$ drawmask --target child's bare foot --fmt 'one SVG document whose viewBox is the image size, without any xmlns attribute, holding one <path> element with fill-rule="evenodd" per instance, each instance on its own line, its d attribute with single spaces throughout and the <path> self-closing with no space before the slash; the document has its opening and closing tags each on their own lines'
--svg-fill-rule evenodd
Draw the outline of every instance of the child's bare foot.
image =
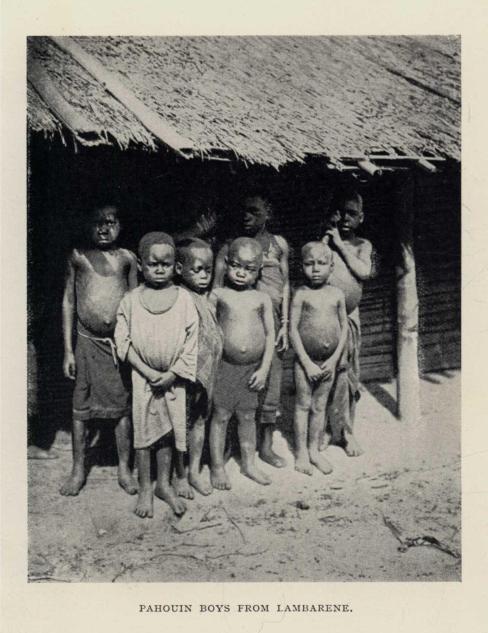
<svg viewBox="0 0 488 633">
<path fill-rule="evenodd" d="M 60 488 L 60 494 L 64 496 L 77 496 L 84 485 L 86 481 L 86 474 L 84 469 L 78 468 L 73 468 L 72 473 Z"/>
<path fill-rule="evenodd" d="M 184 502 L 176 496 L 175 492 L 171 486 L 165 486 L 157 484 L 155 488 L 154 493 L 157 497 L 166 502 L 170 506 L 176 516 L 182 516 L 186 511 L 186 506 Z"/>
<path fill-rule="evenodd" d="M 357 442 L 353 434 L 351 433 L 345 432 L 344 437 L 345 446 L 344 449 L 347 455 L 352 457 L 353 456 L 358 456 L 362 455 L 364 451 Z"/>
<path fill-rule="evenodd" d="M 210 477 L 213 488 L 220 490 L 231 490 L 231 485 L 224 467 L 213 467 L 211 471 Z"/>
<path fill-rule="evenodd" d="M 241 469 L 241 473 L 253 480 L 262 485 L 268 485 L 272 482 L 271 478 L 261 471 L 254 465 L 251 465 L 246 468 L 242 467 Z"/>
<path fill-rule="evenodd" d="M 194 495 L 190 485 L 186 477 L 180 478 L 176 474 L 173 478 L 173 486 L 178 497 L 182 497 L 188 499 L 193 499 Z"/>
<path fill-rule="evenodd" d="M 312 466 L 309 457 L 308 453 L 309 452 L 297 455 L 295 462 L 295 470 L 308 475 L 311 476 L 313 472 Z"/>
<path fill-rule="evenodd" d="M 189 472 L 189 481 L 190 485 L 198 491 L 201 495 L 207 496 L 212 493 L 212 486 L 206 481 L 201 473 L 195 473 Z"/>
<path fill-rule="evenodd" d="M 326 475 L 331 473 L 333 469 L 329 461 L 324 457 L 316 450 L 310 450 L 309 452 L 310 462 L 319 470 Z"/>
<path fill-rule="evenodd" d="M 332 438 L 330 434 L 326 432 L 324 432 L 319 445 L 319 450 L 320 452 L 324 451 L 330 446 Z"/>
<path fill-rule="evenodd" d="M 153 492 L 151 487 L 146 488 L 140 488 L 136 506 L 134 510 L 134 513 L 141 518 L 153 518 Z"/>
<path fill-rule="evenodd" d="M 271 449 L 265 449 L 264 447 L 260 449 L 259 455 L 260 459 L 265 462 L 276 468 L 282 468 L 286 466 L 286 461 L 282 457 L 277 454 Z"/>
<path fill-rule="evenodd" d="M 57 455 L 51 453 L 34 445 L 30 445 L 28 448 L 28 459 L 43 460 L 47 460 L 56 459 Z"/>
<path fill-rule="evenodd" d="M 130 471 L 119 466 L 118 473 L 118 482 L 120 486 L 127 494 L 132 495 L 136 494 L 138 490 L 138 486 Z"/>
</svg>

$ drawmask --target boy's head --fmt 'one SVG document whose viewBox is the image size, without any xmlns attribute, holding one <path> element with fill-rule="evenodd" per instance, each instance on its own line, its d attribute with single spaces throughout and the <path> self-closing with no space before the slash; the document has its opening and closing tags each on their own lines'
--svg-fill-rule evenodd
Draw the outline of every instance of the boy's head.
<svg viewBox="0 0 488 633">
<path fill-rule="evenodd" d="M 261 245 L 255 239 L 246 237 L 236 238 L 230 245 L 228 253 L 225 259 L 227 267 L 226 272 L 227 279 L 231 285 L 237 288 L 242 289 L 253 287 L 256 282 L 262 266 L 263 253 Z"/>
<path fill-rule="evenodd" d="M 115 206 L 107 205 L 102 205 L 94 208 L 91 212 L 89 218 L 89 234 L 90 240 L 95 247 L 104 250 L 112 248 L 116 242 L 120 233 L 120 223 L 118 215 L 118 210 Z"/>
<path fill-rule="evenodd" d="M 322 242 L 314 241 L 304 245 L 301 250 L 303 271 L 309 283 L 313 287 L 319 287 L 326 283 L 333 269 L 333 262 L 331 248 Z"/>
<path fill-rule="evenodd" d="M 271 203 L 260 195 L 245 197 L 241 212 L 242 226 L 245 233 L 250 236 L 254 236 L 265 226 L 267 221 L 271 218 L 272 212 Z"/>
<path fill-rule="evenodd" d="M 336 198 L 331 207 L 327 220 L 329 227 L 337 227 L 342 237 L 346 238 L 354 234 L 356 230 L 364 220 L 363 207 L 363 201 L 361 196 L 356 192 L 349 192 L 351 193 L 343 194 Z"/>
<path fill-rule="evenodd" d="M 176 252 L 176 271 L 184 284 L 192 290 L 198 293 L 203 293 L 208 289 L 211 282 L 213 269 L 213 254 L 209 245 L 203 240 L 196 238 L 188 238 L 178 242 Z"/>
<path fill-rule="evenodd" d="M 147 284 L 154 287 L 161 288 L 166 286 L 171 283 L 174 275 L 175 263 L 175 245 L 171 236 L 163 232 L 150 232 L 143 236 L 139 242 L 138 251 L 139 260 L 138 265 L 139 269 L 142 273 Z"/>
</svg>

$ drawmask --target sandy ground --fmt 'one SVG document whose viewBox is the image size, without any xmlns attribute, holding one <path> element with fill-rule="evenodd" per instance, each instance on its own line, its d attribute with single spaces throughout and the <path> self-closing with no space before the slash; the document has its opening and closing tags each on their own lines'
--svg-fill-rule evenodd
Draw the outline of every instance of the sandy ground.
<svg viewBox="0 0 488 633">
<path fill-rule="evenodd" d="M 414 428 L 395 419 L 391 412 L 395 384 L 367 385 L 358 407 L 357 436 L 366 453 L 358 458 L 348 458 L 342 450 L 332 446 L 326 453 L 335 470 L 329 477 L 317 472 L 311 477 L 294 472 L 289 442 L 291 394 L 285 395 L 281 432 L 275 432 L 276 450 L 288 459 L 288 468 L 278 471 L 264 464 L 262 468 L 273 477 L 273 484 L 264 488 L 243 477 L 234 459 L 228 463 L 233 489 L 188 501 L 188 513 L 177 521 L 164 503 L 156 500 L 154 519 L 141 520 L 132 513 L 135 501 L 118 488 L 115 466 L 94 465 L 86 486 L 77 498 L 60 497 L 57 489 L 70 467 L 70 452 L 58 444 L 55 450 L 58 460 L 29 462 L 29 579 L 36 582 L 227 581 L 458 581 L 461 575 L 460 548 L 460 376 L 458 371 L 427 375 L 422 382 L 422 421 Z M 412 538 L 433 537 L 452 552 L 447 553 L 418 539 L 417 546 L 405 547 Z"/>
</svg>

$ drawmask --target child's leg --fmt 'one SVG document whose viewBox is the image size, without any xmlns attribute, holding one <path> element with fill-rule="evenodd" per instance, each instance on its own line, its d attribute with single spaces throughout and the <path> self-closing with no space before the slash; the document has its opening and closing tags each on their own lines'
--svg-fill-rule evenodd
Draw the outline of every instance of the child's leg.
<svg viewBox="0 0 488 633">
<path fill-rule="evenodd" d="M 172 483 L 177 495 L 178 496 L 189 499 L 193 499 L 194 495 L 188 480 L 184 460 L 186 453 L 175 449 L 174 454 L 174 469 Z"/>
<path fill-rule="evenodd" d="M 209 495 L 212 491 L 212 487 L 203 477 L 201 471 L 201 461 L 205 437 L 205 427 L 206 420 L 204 416 L 199 416 L 190 430 L 189 435 L 189 483 L 199 492 L 203 495 Z"/>
<path fill-rule="evenodd" d="M 220 490 L 227 490 L 231 489 L 231 485 L 225 470 L 224 450 L 228 423 L 233 413 L 219 406 L 215 406 L 210 428 L 210 443 L 211 465 L 211 482 L 213 487 Z"/>
<path fill-rule="evenodd" d="M 331 405 L 329 408 L 330 412 L 331 427 L 333 435 L 344 439 L 344 450 L 348 456 L 360 456 L 363 452 L 354 436 L 352 422 L 353 422 L 352 415 L 355 411 L 355 403 L 351 403 L 351 397 L 347 371 L 340 371 L 337 375 L 336 384 Z M 351 409 L 352 404 L 354 405 Z"/>
<path fill-rule="evenodd" d="M 67 496 L 76 496 L 84 485 L 86 480 L 86 466 L 85 462 L 86 456 L 86 422 L 82 420 L 73 419 L 72 438 L 73 462 L 71 474 L 60 488 L 60 494 Z"/>
<path fill-rule="evenodd" d="M 272 482 L 270 478 L 256 467 L 255 459 L 256 449 L 256 431 L 255 410 L 237 410 L 236 415 L 238 422 L 238 433 L 241 456 L 241 472 L 258 483 L 264 485 L 268 485 Z"/>
<path fill-rule="evenodd" d="M 323 429 L 325 412 L 332 384 L 332 380 L 322 381 L 313 389 L 310 416 L 308 444 L 310 462 L 320 470 L 324 474 L 328 474 L 332 471 L 332 467 L 328 460 L 320 454 L 319 449 L 320 436 Z"/>
<path fill-rule="evenodd" d="M 296 393 L 294 422 L 295 444 L 296 457 L 295 462 L 295 470 L 308 475 L 312 475 L 312 467 L 310 460 L 307 443 L 308 433 L 308 425 L 311 403 L 311 396 L 312 390 L 304 371 L 299 362 L 295 361 L 294 369 Z"/>
<path fill-rule="evenodd" d="M 137 485 L 133 477 L 130 467 L 131 441 L 131 421 L 129 416 L 123 416 L 117 423 L 115 427 L 115 435 L 118 454 L 118 481 L 121 488 L 131 495 L 137 494 Z"/>
<path fill-rule="evenodd" d="M 136 457 L 139 485 L 139 492 L 136 507 L 134 511 L 136 515 L 142 518 L 153 518 L 153 494 L 151 478 L 151 452 L 149 448 L 136 449 Z"/>
<path fill-rule="evenodd" d="M 179 516 L 183 515 L 187 509 L 184 501 L 178 498 L 170 482 L 173 459 L 174 443 L 174 438 L 172 433 L 168 433 L 163 439 L 161 443 L 156 450 L 157 468 L 157 480 L 154 493 L 161 499 L 167 502 L 175 514 Z"/>
<path fill-rule="evenodd" d="M 260 399 L 260 407 L 258 416 L 260 433 L 259 452 L 260 458 L 267 463 L 277 468 L 281 468 L 286 465 L 286 461 L 272 450 L 273 436 L 276 426 L 276 421 L 277 413 L 280 403 L 283 362 L 275 350 L 267 382 L 266 389 L 263 395 Z"/>
</svg>

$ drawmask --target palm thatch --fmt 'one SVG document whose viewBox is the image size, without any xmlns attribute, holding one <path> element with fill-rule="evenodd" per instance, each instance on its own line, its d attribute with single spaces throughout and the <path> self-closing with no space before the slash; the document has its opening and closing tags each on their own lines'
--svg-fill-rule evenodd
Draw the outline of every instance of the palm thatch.
<svg viewBox="0 0 488 633">
<path fill-rule="evenodd" d="M 75 37 L 71 39 L 119 80 L 147 107 L 192 143 L 192 151 L 203 156 L 225 150 L 248 162 L 279 166 L 288 162 L 305 160 L 308 155 L 321 155 L 333 160 L 366 155 L 371 152 L 395 155 L 432 155 L 460 160 L 460 45 L 458 37 L 253 37 Z M 137 117 L 68 54 L 47 37 L 28 38 L 28 77 L 31 87 L 35 85 L 33 68 L 41 66 L 66 102 L 87 121 L 92 134 L 87 135 L 85 130 L 70 130 L 81 142 L 117 144 L 124 149 L 134 144 L 153 150 L 159 146 L 158 141 Z M 52 134 L 67 126 L 65 121 L 60 122 L 52 106 L 39 96 L 39 90 L 28 89 L 28 121 L 31 129 Z"/>
</svg>

